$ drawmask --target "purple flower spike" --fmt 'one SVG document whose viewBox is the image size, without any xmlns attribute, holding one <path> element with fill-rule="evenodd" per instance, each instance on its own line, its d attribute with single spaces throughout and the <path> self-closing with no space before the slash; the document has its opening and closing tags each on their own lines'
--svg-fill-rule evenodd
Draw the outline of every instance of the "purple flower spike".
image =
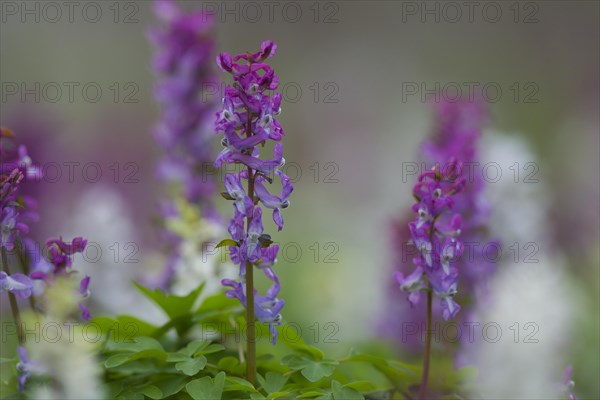
<svg viewBox="0 0 600 400">
<path fill-rule="evenodd" d="M 154 136 L 163 149 L 165 154 L 157 168 L 157 175 L 162 180 L 178 184 L 185 198 L 191 203 L 210 206 L 215 187 L 214 181 L 205 175 L 200 173 L 213 158 L 210 142 L 212 135 L 210 123 L 214 112 L 218 106 L 211 96 L 204 95 L 209 91 L 218 86 L 214 68 L 211 67 L 214 59 L 214 39 L 211 31 L 214 25 L 214 18 L 203 10 L 186 12 L 179 8 L 176 1 L 160 0 L 154 3 L 154 12 L 162 24 L 152 28 L 149 33 L 149 38 L 155 49 L 153 68 L 158 78 L 155 87 L 155 96 L 160 106 L 161 120 L 155 127 Z M 231 57 L 224 57 L 221 65 L 225 68 L 232 63 Z"/>
<path fill-rule="evenodd" d="M 416 219 L 408 224 L 412 242 L 419 254 L 413 261 L 417 268 L 407 278 L 398 272 L 394 274 L 401 290 L 408 292 L 408 302 L 414 307 L 420 300 L 420 291 L 430 290 L 439 298 L 444 320 L 452 319 L 461 308 L 453 299 L 457 292 L 458 278 L 457 270 L 453 265 L 462 254 L 463 244 L 457 237 L 460 232 L 461 217 L 456 214 L 448 215 L 454 203 L 452 196 L 459 192 L 463 186 L 449 180 L 448 175 L 441 172 L 439 167 L 421 174 L 414 188 L 413 192 L 417 201 L 412 208 L 416 215 Z"/>
<path fill-rule="evenodd" d="M 279 248 L 264 231 L 261 207 L 256 205 L 260 202 L 265 207 L 273 210 L 273 220 L 279 231 L 283 228 L 283 219 L 281 210 L 289 207 L 290 203 L 288 199 L 293 190 L 290 179 L 279 170 L 284 164 L 282 139 L 285 133 L 277 118 L 281 111 L 282 93 L 268 93 L 277 89 L 279 80 L 273 69 L 263 61 L 275 55 L 277 46 L 271 41 L 264 41 L 259 52 L 238 54 L 232 58 L 228 53 L 221 53 L 216 60 L 218 67 L 231 75 L 234 83 L 225 87 L 221 110 L 216 113 L 215 131 L 223 136 L 221 143 L 224 147 L 213 162 L 216 167 L 226 164 L 241 164 L 247 168 L 236 174 L 226 174 L 224 181 L 226 193 L 224 197 L 233 201 L 234 215 L 229 224 L 228 230 L 232 238 L 238 245 L 229 247 L 231 261 L 240 267 L 240 282 L 224 279 L 221 284 L 231 288 L 225 295 L 238 299 L 245 306 L 247 301 L 244 286 L 247 265 L 261 269 L 274 283 L 264 296 L 255 294 L 255 317 L 261 322 L 269 324 L 274 344 L 278 333 L 275 327 L 281 323 L 281 310 L 285 302 L 277 298 L 280 286 L 277 277 L 272 270 Z M 269 159 L 262 159 L 260 150 L 268 140 L 274 142 L 273 157 Z M 276 174 L 281 179 L 281 190 L 279 195 L 271 194 L 267 188 Z"/>
</svg>

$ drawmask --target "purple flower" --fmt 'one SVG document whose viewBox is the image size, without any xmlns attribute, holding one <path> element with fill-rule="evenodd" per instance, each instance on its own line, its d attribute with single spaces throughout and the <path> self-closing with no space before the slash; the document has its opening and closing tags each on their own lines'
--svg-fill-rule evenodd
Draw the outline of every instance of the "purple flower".
<svg viewBox="0 0 600 400">
<path fill-rule="evenodd" d="M 256 289 L 254 291 L 255 315 L 259 322 L 268 324 L 272 337 L 272 343 L 276 344 L 277 332 L 275 326 L 280 325 L 282 318 L 280 312 L 285 303 L 284 300 L 277 298 L 280 290 L 280 286 L 278 278 L 271 268 L 267 267 L 262 269 L 265 274 L 273 283 L 264 296 L 258 295 Z M 226 296 L 232 298 L 237 298 L 246 307 L 246 297 L 244 289 L 244 282 L 239 282 L 228 279 L 222 279 L 222 285 L 233 288 L 226 292 Z"/>
<path fill-rule="evenodd" d="M 276 118 L 281 112 L 281 93 L 268 93 L 278 88 L 278 78 L 271 67 L 263 62 L 275 54 L 276 46 L 272 41 L 265 41 L 257 53 L 244 53 L 233 57 L 226 53 L 221 53 L 216 60 L 218 67 L 231 75 L 235 83 L 226 87 L 221 110 L 216 113 L 215 131 L 223 136 L 221 143 L 225 148 L 216 156 L 214 165 L 219 168 L 223 163 L 244 165 L 246 169 L 239 173 L 226 175 L 224 184 L 226 191 L 222 196 L 233 201 L 234 214 L 229 224 L 228 230 L 232 238 L 238 245 L 229 247 L 231 261 L 240 267 L 240 282 L 224 279 L 221 284 L 233 288 L 226 292 L 228 297 L 238 298 L 242 304 L 247 305 L 244 285 L 247 267 L 260 269 L 274 283 L 264 296 L 256 294 L 254 298 L 255 306 L 255 317 L 261 322 L 269 324 L 274 344 L 278 335 L 275 326 L 281 323 L 281 310 L 285 302 L 277 298 L 280 288 L 279 280 L 272 269 L 279 249 L 264 232 L 262 209 L 257 203 L 273 210 L 273 219 L 279 231 L 283 226 L 282 209 L 289 207 L 289 197 L 293 189 L 289 177 L 279 170 L 284 164 L 282 139 L 285 133 Z M 280 176 L 281 190 L 279 195 L 270 194 L 266 184 L 271 183 L 274 175 Z M 273 158 L 263 159 L 259 151 L 267 141 L 274 141 Z M 245 183 L 249 189 L 244 189 Z"/>
<path fill-rule="evenodd" d="M 226 174 L 224 181 L 224 185 L 227 192 L 230 198 L 234 200 L 234 204 L 237 211 L 241 216 L 247 216 L 251 211 L 253 207 L 253 202 L 247 195 L 242 185 L 241 180 L 239 172 L 238 174 Z"/>
<path fill-rule="evenodd" d="M 29 361 L 26 349 L 22 346 L 19 346 L 17 349 L 19 355 L 20 361 L 17 365 L 17 369 L 20 373 L 18 378 L 19 390 L 21 392 L 23 391 L 25 383 L 26 383 L 29 377 L 30 371 L 30 361 Z"/>
<path fill-rule="evenodd" d="M 424 290 L 431 290 L 436 297 L 440 298 L 440 304 L 444 320 L 453 319 L 461 307 L 453 300 L 457 292 L 458 276 L 457 268 L 453 265 L 463 252 L 463 243 L 458 239 L 461 217 L 452 211 L 454 204 L 453 197 L 464 188 L 463 179 L 452 180 L 449 172 L 435 168 L 421 174 L 413 190 L 413 194 L 417 201 L 412 208 L 416 215 L 416 219 L 408 224 L 412 242 L 418 252 L 418 256 L 413 259 L 416 269 L 406 278 L 399 272 L 394 274 L 401 290 L 409 293 L 408 300 L 413 307 L 420 301 L 420 292 Z"/>
<path fill-rule="evenodd" d="M 268 290 L 265 296 L 255 295 L 255 315 L 260 322 L 269 324 L 269 328 L 272 336 L 272 344 L 276 344 L 277 334 L 275 326 L 281 324 L 282 317 L 280 313 L 285 303 L 283 299 L 276 298 L 280 290 L 280 286 L 278 278 L 272 270 L 265 268 L 264 270 L 267 276 L 268 276 L 272 279 L 274 283 Z M 270 274 L 266 272 L 270 270 Z"/>
<path fill-rule="evenodd" d="M 293 189 L 290 178 L 285 175 L 281 171 L 277 170 L 276 173 L 281 179 L 281 191 L 279 196 L 271 195 L 262 183 L 267 179 L 259 176 L 256 180 L 255 185 L 255 192 L 261 202 L 264 206 L 273 210 L 273 219 L 280 231 L 283 227 L 283 220 L 280 209 L 284 209 L 289 207 L 290 203 L 288 199 Z"/>
<path fill-rule="evenodd" d="M 253 216 L 250 222 L 246 239 L 245 244 L 247 247 L 247 259 L 253 263 L 257 261 L 261 253 L 259 239 L 263 233 L 264 229 L 262 222 L 262 210 L 259 206 L 254 208 Z"/>
<path fill-rule="evenodd" d="M 84 321 L 88 321 L 91 319 L 91 315 L 88 309 L 84 304 L 80 302 L 78 305 L 80 309 L 81 313 L 81 319 Z"/>
<path fill-rule="evenodd" d="M 29 360 L 27 351 L 24 346 L 19 346 L 17 350 L 19 357 L 19 361 L 17 365 L 17 369 L 19 373 L 18 380 L 19 387 L 19 391 L 22 392 L 26 383 L 28 380 L 31 374 L 38 375 L 47 373 L 47 368 L 41 364 L 35 361 Z"/>
<path fill-rule="evenodd" d="M 87 240 L 80 237 L 75 237 L 71 243 L 66 243 L 60 238 L 52 238 L 47 240 L 46 244 L 48 248 L 50 262 L 54 265 L 54 273 L 57 274 L 71 267 L 72 263 L 72 255 L 83 252 L 87 244 Z"/>
<path fill-rule="evenodd" d="M 31 296 L 32 292 L 33 284 L 30 278 L 23 274 L 17 273 L 10 275 L 0 270 L 0 293 L 9 292 L 15 294 L 17 297 L 24 298 Z"/>
<path fill-rule="evenodd" d="M 229 225 L 228 230 L 233 240 L 237 242 L 243 241 L 245 236 L 244 219 L 244 214 L 240 213 L 236 207 L 234 213 L 234 217 L 230 221 Z"/>
<path fill-rule="evenodd" d="M 47 241 L 49 261 L 44 258 L 35 243 L 24 235 L 30 231 L 26 223 L 30 221 L 37 220 L 36 203 L 34 199 L 20 193 L 20 185 L 23 180 L 39 179 L 42 175 L 39 167 L 34 165 L 24 146 L 19 146 L 15 154 L 6 154 L 4 142 L 0 139 L 0 151 L 2 158 L 0 165 L 0 246 L 12 251 L 17 238 L 21 245 L 19 256 L 30 276 L 17 273 L 9 275 L 5 272 L 0 272 L 0 292 L 10 292 L 22 298 L 42 295 L 46 284 L 52 282 L 57 274 L 67 275 L 68 271 L 72 264 L 72 256 L 76 253 L 83 252 L 87 244 L 85 239 L 76 236 L 69 244 L 58 238 L 52 238 Z M 80 284 L 81 295 L 88 296 L 89 277 L 85 277 Z M 1 129 L 1 139 L 15 136 L 6 129 Z M 26 372 L 20 379 L 21 388 L 28 376 Z M 82 315 L 89 320 L 89 314 L 86 310 Z M 22 358 L 26 356 L 25 350 L 21 348 Z"/>
<path fill-rule="evenodd" d="M 574 387 L 575 383 L 572 378 L 573 372 L 573 368 L 570 364 L 563 372 L 562 377 L 562 382 L 563 390 L 569 400 L 576 400 L 578 399 L 573 392 Z"/>
<path fill-rule="evenodd" d="M 214 44 L 214 20 L 212 15 L 201 10 L 187 12 L 179 8 L 176 1 L 168 0 L 155 0 L 154 5 L 154 12 L 162 24 L 149 30 L 149 38 L 155 49 L 153 67 L 157 80 L 154 93 L 156 99 L 159 104 L 161 117 L 154 130 L 154 137 L 163 150 L 163 156 L 156 168 L 157 177 L 162 181 L 169 183 L 172 188 L 189 203 L 200 208 L 202 212 L 202 217 L 221 221 L 212 203 L 216 187 L 214 176 L 207 169 L 215 159 L 212 144 L 212 117 L 218 106 L 218 98 L 214 95 L 220 87 L 213 66 Z M 177 274 L 176 269 L 182 256 L 180 252 L 182 237 L 165 229 L 162 236 L 172 250 L 169 256 L 169 261 L 157 284 L 166 289 Z"/>
<path fill-rule="evenodd" d="M 396 282 L 400 285 L 400 289 L 409 293 L 408 298 L 409 303 L 414 307 L 419 302 L 421 295 L 422 290 L 426 289 L 425 285 L 422 278 L 424 272 L 421 267 L 417 267 L 412 273 L 405 277 L 401 272 L 395 272 L 394 275 Z"/>
<path fill-rule="evenodd" d="M 90 276 L 85 276 L 80 282 L 79 292 L 84 299 L 90 296 L 89 284 L 90 284 Z M 88 309 L 83 302 L 79 302 L 79 307 L 81 311 L 81 316 L 82 320 L 87 321 L 91 320 L 91 315 Z"/>
<path fill-rule="evenodd" d="M 454 276 L 453 270 L 460 270 L 460 301 L 466 300 L 470 307 L 477 293 L 484 293 L 486 279 L 495 271 L 495 264 L 484 257 L 482 251 L 462 258 L 463 243 L 484 243 L 489 241 L 486 233 L 490 210 L 483 195 L 484 181 L 480 170 L 474 170 L 473 166 L 480 163 L 477 148 L 486 116 L 481 102 L 458 101 L 436 104 L 436 122 L 432 135 L 422 144 L 420 157 L 421 165 L 433 166 L 433 170 L 422 171 L 412 193 L 418 201 L 411 207 L 416 217 L 404 215 L 393 224 L 394 247 L 398 249 L 394 270 L 406 274 L 406 255 L 411 249 L 419 253 L 413 264 L 424 269 L 424 284 L 428 281 L 427 274 L 433 270 L 441 270 L 440 280 L 444 276 Z M 393 309 L 387 311 L 381 328 L 391 337 L 401 337 L 402 320 L 389 320 L 388 314 L 405 315 L 404 322 L 408 319 L 417 323 L 423 320 L 423 309 L 408 310 L 401 302 L 393 301 Z M 458 309 L 454 297 L 444 296 L 446 287 L 453 287 L 447 284 L 437 290 L 443 300 L 440 309 L 445 318 L 456 314 Z M 390 285 L 390 296 L 401 301 L 397 285 Z M 420 296 L 409 291 L 413 306 Z M 430 235 L 433 226 L 434 235 Z"/>
<path fill-rule="evenodd" d="M 32 198 L 20 193 L 20 186 L 26 180 L 41 179 L 40 167 L 34 165 L 25 148 L 22 144 L 16 151 L 5 148 L 3 139 L 10 139 L 14 137 L 13 133 L 5 128 L 1 128 L 0 165 L 0 247 L 4 247 L 8 250 L 14 250 L 15 237 L 21 237 L 29 232 L 28 222 L 37 220 L 36 203 Z"/>
<path fill-rule="evenodd" d="M 212 56 L 214 49 L 214 40 L 211 31 L 213 27 L 213 17 L 201 10 L 187 13 L 179 9 L 175 1 L 165 0 L 157 0 L 154 4 L 154 12 L 161 21 L 161 26 L 152 28 L 149 33 L 149 38 L 155 47 L 153 66 L 158 79 L 155 89 L 155 96 L 161 107 L 161 120 L 157 125 L 154 133 L 156 139 L 166 152 L 157 169 L 158 177 L 162 180 L 179 183 L 187 200 L 193 203 L 208 205 L 214 192 L 214 181 L 202 172 L 212 160 L 210 117 L 216 108 L 215 102 L 207 95 L 207 91 L 218 87 L 212 64 Z"/>
<path fill-rule="evenodd" d="M 90 293 L 89 288 L 90 278 L 89 276 L 85 276 L 80 282 L 79 293 L 85 298 L 89 297 Z"/>
</svg>

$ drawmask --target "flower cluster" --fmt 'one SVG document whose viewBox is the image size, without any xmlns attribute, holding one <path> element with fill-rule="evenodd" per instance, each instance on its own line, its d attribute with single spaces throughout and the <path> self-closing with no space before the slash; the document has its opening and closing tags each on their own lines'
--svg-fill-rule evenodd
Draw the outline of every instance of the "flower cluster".
<svg viewBox="0 0 600 400">
<path fill-rule="evenodd" d="M 263 61 L 275 55 L 276 44 L 271 41 L 264 41 L 259 52 L 240 54 L 232 58 L 228 53 L 221 53 L 216 59 L 220 69 L 232 75 L 234 83 L 226 86 L 222 109 L 217 115 L 216 131 L 223 134 L 222 144 L 224 148 L 216 158 L 215 166 L 219 168 L 223 163 L 242 164 L 247 168 L 237 173 L 226 174 L 224 181 L 226 191 L 222 196 L 233 201 L 234 213 L 228 228 L 235 245 L 230 247 L 231 261 L 240 267 L 240 282 L 224 279 L 222 284 L 231 288 L 226 296 L 237 298 L 246 306 L 245 277 L 247 268 L 258 267 L 272 283 L 265 296 L 254 295 L 255 315 L 260 322 L 268 323 L 275 344 L 277 332 L 274 326 L 281 323 L 281 310 L 285 302 L 277 298 L 280 288 L 279 280 L 272 268 L 275 262 L 279 247 L 272 242 L 270 235 L 265 234 L 262 220 L 263 210 L 259 203 L 271 210 L 274 222 L 280 231 L 284 223 L 281 211 L 289 206 L 289 197 L 293 189 L 290 179 L 279 169 L 284 164 L 282 140 L 284 132 L 276 118 L 280 113 L 281 93 L 271 93 L 278 88 L 278 78 L 271 67 Z M 274 141 L 273 157 L 265 160 L 260 158 L 259 146 L 264 146 L 267 141 Z M 271 194 L 266 185 L 272 182 L 276 175 L 281 180 L 280 194 Z"/>
<path fill-rule="evenodd" d="M 30 275 L 31 279 L 39 280 L 50 285 L 57 277 L 67 276 L 72 266 L 72 255 L 83 252 L 87 244 L 87 240 L 81 237 L 75 237 L 70 244 L 65 242 L 60 238 L 52 238 L 47 240 L 46 245 L 48 248 L 49 262 L 39 262 L 35 264 Z M 89 297 L 90 293 L 89 289 L 90 277 L 85 275 L 79 282 L 79 293 L 83 299 Z M 89 311 L 83 303 L 79 301 L 79 305 L 82 320 L 87 321 L 91 318 Z"/>
<path fill-rule="evenodd" d="M 28 223 L 38 220 L 35 200 L 29 196 L 22 195 L 18 187 L 26 180 L 35 180 L 41 178 L 41 169 L 32 163 L 32 159 L 28 156 L 26 147 L 22 145 L 18 147 L 16 153 L 7 151 L 4 142 L 0 140 L 0 154 L 2 158 L 0 165 L 0 207 L 1 211 L 0 218 L 1 229 L 0 236 L 0 246 L 10 250 L 14 250 L 15 238 L 28 233 L 29 229 Z M 14 135 L 8 128 L 1 128 L 0 139 L 13 139 Z"/>
<path fill-rule="evenodd" d="M 29 229 L 28 223 L 37 220 L 36 204 L 33 198 L 20 194 L 20 186 L 26 179 L 35 179 L 41 176 L 39 167 L 34 166 L 24 146 L 19 146 L 15 154 L 6 148 L 5 139 L 11 139 L 15 136 L 8 128 L 0 128 L 0 155 L 2 159 L 0 166 L 0 246 L 3 252 L 3 264 L 6 262 L 5 257 L 6 251 L 13 251 L 18 238 L 28 233 Z M 19 273 L 10 274 L 4 270 L 0 274 L 0 293 L 5 292 L 12 293 L 22 298 L 31 296 L 33 287 L 31 279 L 26 275 Z M 4 269 L 8 267 L 3 265 Z"/>
<path fill-rule="evenodd" d="M 0 246 L 2 253 L 2 271 L 0 271 L 0 293 L 7 292 L 20 298 L 30 298 L 30 305 L 35 308 L 35 299 L 48 294 L 47 289 L 51 289 L 60 277 L 75 284 L 70 277 L 73 254 L 83 252 L 88 241 L 80 237 L 75 238 L 70 244 L 59 238 L 51 238 L 46 243 L 48 250 L 48 259 L 44 258 L 34 241 L 26 236 L 29 231 L 28 223 L 38 219 L 34 199 L 22 194 L 21 183 L 28 179 L 39 179 L 41 175 L 40 168 L 34 165 L 24 146 L 19 146 L 14 157 L 6 146 L 4 139 L 11 139 L 15 136 L 10 130 L 4 128 L 0 129 L 0 155 L 2 159 L 0 166 L 0 208 L 1 212 L 0 227 L 1 231 Z M 48 371 L 38 368 L 38 362 L 29 360 L 25 348 L 20 346 L 18 350 L 21 361 L 18 366 L 20 373 L 18 380 L 21 391 L 31 374 L 40 374 Z M 69 289 L 72 293 L 67 297 L 62 291 L 58 297 L 73 300 L 65 309 L 73 308 L 77 298 L 89 297 L 90 276 L 86 276 L 79 281 L 78 290 Z M 8 249 L 14 254 L 23 273 L 9 273 Z M 78 303 L 83 320 L 90 320 L 90 314 L 86 306 L 80 301 Z M 16 324 L 20 323 L 19 318 L 18 303 L 13 302 L 11 308 Z M 18 340 L 24 341 L 21 335 Z"/>
<path fill-rule="evenodd" d="M 155 14 L 164 23 L 161 28 L 152 29 L 149 33 L 150 40 L 155 46 L 156 52 L 153 62 L 153 68 L 159 79 L 155 89 L 155 96 L 161 106 L 161 120 L 154 132 L 156 139 L 165 151 L 165 155 L 158 167 L 158 174 L 161 179 L 181 184 L 186 199 L 193 204 L 207 203 L 214 192 L 214 182 L 201 172 L 213 159 L 211 140 L 211 116 L 216 108 L 215 104 L 202 96 L 210 83 L 215 84 L 216 80 L 212 66 L 212 56 L 214 49 L 214 40 L 210 33 L 213 25 L 211 16 L 202 11 L 186 13 L 179 9 L 175 2 L 168 0 L 157 0 L 154 5 Z"/>
<path fill-rule="evenodd" d="M 480 162 L 478 148 L 486 115 L 483 105 L 478 101 L 457 101 L 455 102 L 442 102 L 435 105 L 435 124 L 429 138 L 423 142 L 420 154 L 422 165 L 436 166 L 443 174 L 455 174 L 454 181 L 460 178 L 466 181 L 463 188 L 452 195 L 452 212 L 460 216 L 461 231 L 460 238 L 463 243 L 482 243 L 488 240 L 487 228 L 490 212 L 490 208 L 484 196 L 485 182 L 481 173 L 477 168 Z M 481 252 L 475 252 L 454 261 L 454 265 L 460 270 L 461 287 L 460 300 L 468 299 L 466 304 L 473 304 L 472 300 L 480 293 L 484 293 L 486 278 L 492 274 L 495 269 L 495 264 Z M 396 256 L 397 261 L 393 266 L 397 276 L 402 272 L 406 273 L 406 255 L 413 251 L 413 246 L 406 247 L 407 242 L 414 244 L 413 231 L 409 228 L 412 214 L 403 216 L 392 223 L 392 228 L 394 248 L 398 250 Z M 415 322 L 424 321 L 425 316 L 422 309 L 414 307 L 407 311 L 404 301 L 394 301 L 390 303 L 393 310 L 387 310 L 387 314 L 410 314 L 410 320 Z M 388 337 L 399 337 L 402 329 L 401 321 L 387 317 L 382 318 L 381 332 Z M 396 300 L 400 300 L 401 293 L 398 289 L 397 281 L 389 284 L 390 296 Z M 417 347 L 417 336 L 408 343 Z M 416 274 L 408 276 L 419 279 L 419 269 Z M 419 294 L 415 293 L 411 298 L 418 299 Z M 413 307 L 417 302 L 410 302 Z"/>
<path fill-rule="evenodd" d="M 218 287 L 220 279 L 219 263 L 211 257 L 201 260 L 197 250 L 189 251 L 203 247 L 205 243 L 214 241 L 225 229 L 223 221 L 211 205 L 216 186 L 211 174 L 206 169 L 214 160 L 212 141 L 212 118 L 218 105 L 206 91 L 217 87 L 214 60 L 213 16 L 201 10 L 186 12 L 180 9 L 174 0 L 156 0 L 154 4 L 154 12 L 161 22 L 161 26 L 150 30 L 149 37 L 155 48 L 153 68 L 157 76 L 155 96 L 160 106 L 161 118 L 154 131 L 155 138 L 165 152 L 157 167 L 158 178 L 172 185 L 175 190 L 173 201 L 163 201 L 159 210 L 164 223 L 163 238 L 168 247 L 169 257 L 163 271 L 152 285 L 178 292 L 184 291 L 191 285 L 195 288 L 196 280 L 189 279 L 190 273 L 195 276 L 211 278 L 208 287 Z M 172 227 L 188 221 L 190 208 L 198 215 L 193 224 L 200 226 L 193 234 L 187 235 Z"/>
<path fill-rule="evenodd" d="M 460 194 L 454 197 L 454 211 L 462 216 L 463 223 L 462 230 L 462 238 L 464 242 L 483 243 L 490 240 L 487 236 L 486 230 L 491 211 L 488 203 L 484 196 L 485 183 L 481 169 L 477 146 L 481 137 L 486 115 L 483 105 L 480 101 L 466 101 L 442 102 L 437 105 L 437 125 L 433 136 L 423 144 L 422 152 L 426 162 L 431 163 L 447 163 L 441 168 L 451 167 L 454 159 L 461 163 L 461 168 L 457 173 L 469 180 L 468 184 Z M 461 286 L 472 295 L 476 295 L 478 291 L 482 291 L 488 277 L 495 271 L 495 263 L 485 257 L 482 252 L 477 252 L 461 262 Z"/>
<path fill-rule="evenodd" d="M 455 265 L 463 250 L 463 244 L 458 238 L 461 232 L 461 215 L 453 212 L 455 195 L 464 188 L 466 181 L 464 177 L 459 177 L 456 173 L 460 165 L 456 162 L 453 167 L 442 170 L 437 166 L 432 169 L 421 174 L 413 189 L 413 194 L 417 201 L 412 208 L 417 215 L 416 219 L 408 224 L 413 244 L 420 253 L 412 260 L 416 267 L 414 271 L 406 277 L 398 271 L 394 275 L 402 290 L 409 292 L 408 299 L 413 306 L 419 302 L 422 290 L 432 290 L 435 295 L 440 298 L 444 320 L 452 319 L 461 308 L 453 299 L 457 292 L 458 278 L 458 271 Z"/>
</svg>

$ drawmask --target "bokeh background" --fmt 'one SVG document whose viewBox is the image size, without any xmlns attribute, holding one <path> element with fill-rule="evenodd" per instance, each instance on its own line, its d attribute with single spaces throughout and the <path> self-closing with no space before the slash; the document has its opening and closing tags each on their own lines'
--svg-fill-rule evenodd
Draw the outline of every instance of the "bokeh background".
<svg viewBox="0 0 600 400">
<path fill-rule="evenodd" d="M 217 49 L 234 53 L 256 49 L 265 38 L 275 40 L 280 48 L 272 62 L 285 90 L 280 120 L 286 132 L 285 149 L 289 175 L 299 172 L 291 206 L 285 213 L 286 230 L 273 236 L 289 248 L 277 267 L 282 281 L 286 320 L 299 324 L 306 339 L 343 353 L 350 347 L 375 342 L 382 319 L 391 318 L 386 292 L 394 255 L 390 232 L 391 221 L 405 214 L 411 203 L 411 189 L 415 176 L 404 174 L 407 163 L 418 161 L 418 146 L 433 128 L 432 107 L 424 97 L 425 91 L 442 90 L 442 96 L 454 97 L 457 86 L 467 95 L 469 85 L 489 88 L 485 102 L 491 116 L 481 146 L 482 158 L 499 164 L 502 177 L 488 185 L 497 231 L 504 243 L 538 243 L 540 263 L 534 268 L 506 256 L 499 270 L 528 269 L 529 274 L 500 274 L 493 286 L 499 299 L 486 310 L 501 324 L 507 339 L 499 344 L 484 343 L 477 349 L 484 359 L 505 361 L 491 385 L 506 385 L 544 368 L 559 381 L 561 369 L 573 363 L 578 394 L 597 399 L 600 393 L 599 298 L 599 41 L 599 2 L 590 1 L 479 2 L 472 12 L 460 2 L 349 1 L 339 2 L 182 2 L 187 9 L 205 8 L 215 12 Z M 97 313 L 137 312 L 154 319 L 129 283 L 131 279 L 152 280 L 165 261 L 154 217 L 165 187 L 155 179 L 154 169 L 161 152 L 150 133 L 159 116 L 153 94 L 152 49 L 147 39 L 148 28 L 157 22 L 149 2 L 77 2 L 72 15 L 58 2 L 61 16 L 45 2 L 2 2 L 0 46 L 2 93 L 0 121 L 28 145 L 32 158 L 45 167 L 49 177 L 35 186 L 42 220 L 34 227 L 34 237 L 82 235 L 99 244 L 102 254 L 86 267 L 97 286 L 92 285 Z M 514 334 L 509 328 L 516 321 L 539 324 L 539 342 L 506 347 Z M 535 181 L 528 181 L 525 163 L 535 163 Z M 517 357 L 530 349 L 536 361 Z M 230 205 L 220 204 L 226 216 Z M 487 366 L 480 359 L 483 376 Z"/>
</svg>

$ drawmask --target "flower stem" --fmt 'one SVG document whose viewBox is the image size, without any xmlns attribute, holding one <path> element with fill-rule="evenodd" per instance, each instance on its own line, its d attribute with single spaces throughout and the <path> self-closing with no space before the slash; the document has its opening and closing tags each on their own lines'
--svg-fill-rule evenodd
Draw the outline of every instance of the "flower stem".
<svg viewBox="0 0 600 400">
<path fill-rule="evenodd" d="M 428 384 L 431 350 L 432 330 L 431 332 L 432 318 L 432 290 L 430 286 L 427 292 L 427 312 L 426 335 L 426 345 L 424 357 L 423 361 L 422 376 L 420 388 L 419 393 L 419 400 L 425 400 L 427 395 L 427 388 Z"/>
<path fill-rule="evenodd" d="M 8 292 L 9 301 L 14 321 L 16 328 L 19 344 L 24 344 L 25 339 L 23 334 L 22 327 L 22 323 L 18 306 L 17 301 L 15 296 L 12 292 Z M 10 275 L 8 263 L 8 259 L 6 249 L 3 245 L 1 248 L 2 268 L 3 271 Z"/>
<path fill-rule="evenodd" d="M 246 356 L 247 366 L 246 377 L 248 381 L 254 385 L 256 381 L 256 349 L 255 326 L 254 299 L 253 265 L 250 261 L 246 261 L 246 319 L 247 325 L 246 329 L 247 337 L 247 352 Z M 252 169 L 248 168 L 248 195 L 250 199 L 254 200 L 254 182 L 255 176 Z M 247 216 L 248 230 L 252 216 Z"/>
</svg>

